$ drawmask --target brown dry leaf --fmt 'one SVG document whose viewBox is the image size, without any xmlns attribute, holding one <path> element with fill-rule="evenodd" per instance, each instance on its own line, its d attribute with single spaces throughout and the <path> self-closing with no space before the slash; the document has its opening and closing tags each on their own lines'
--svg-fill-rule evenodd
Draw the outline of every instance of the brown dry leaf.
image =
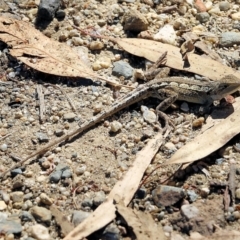
<svg viewBox="0 0 240 240">
<path fill-rule="evenodd" d="M 130 52 L 132 54 L 143 57 L 151 61 L 156 62 L 159 57 L 166 51 L 168 52 L 166 66 L 172 68 L 186 71 L 195 73 L 209 78 L 213 80 L 217 80 L 227 75 L 234 75 L 240 79 L 240 73 L 231 68 L 211 59 L 207 59 L 198 55 L 191 53 L 186 54 L 188 57 L 189 67 L 184 67 L 184 61 L 182 60 L 182 56 L 179 48 L 171 45 L 158 42 L 151 40 L 131 38 L 131 39 L 124 38 L 122 39 L 111 39 L 115 42 L 120 46 L 126 51 Z"/>
<path fill-rule="evenodd" d="M 118 213 L 124 218 L 128 225 L 128 226 L 132 227 L 133 231 L 135 234 L 137 239 L 140 240 L 148 240 L 146 239 L 153 240 L 151 239 L 158 240 L 165 240 L 167 239 L 163 231 L 161 226 L 154 221 L 150 213 L 138 211 L 128 208 L 121 204 L 116 205 Z"/>
<path fill-rule="evenodd" d="M 59 76 L 72 77 L 80 77 L 94 79 L 94 80 L 98 79 L 103 80 L 115 86 L 120 85 L 115 82 L 101 77 L 96 74 L 81 61 L 76 52 L 73 51 L 68 45 L 52 40 L 45 36 L 39 31 L 32 27 L 30 23 L 13 19 L 8 18 L 0 17 L 0 39 L 7 44 L 13 48 L 10 50 L 10 54 L 23 62 L 27 65 L 39 71 Z"/>
<path fill-rule="evenodd" d="M 207 156 L 218 149 L 224 145 L 232 138 L 240 132 L 240 126 L 239 122 L 240 116 L 240 98 L 237 98 L 235 103 L 233 104 L 234 108 L 234 112 L 229 116 L 227 118 L 220 121 L 217 118 L 217 124 L 213 125 L 213 121 L 211 121 L 211 126 L 209 126 L 207 130 L 199 135 L 192 141 L 188 143 L 176 152 L 165 164 L 187 163 L 192 162 L 198 160 Z"/>
<path fill-rule="evenodd" d="M 60 225 L 62 232 L 64 235 L 65 236 L 71 231 L 75 228 L 74 227 L 72 223 L 68 221 L 67 217 L 60 211 L 59 211 L 57 207 L 53 205 L 51 205 L 50 208 L 50 210 L 52 214 L 55 218 L 55 219 L 59 226 Z"/>
<path fill-rule="evenodd" d="M 161 133 L 158 133 L 153 139 L 149 140 L 148 144 L 138 153 L 134 162 L 132 166 L 121 180 L 119 180 L 111 191 L 108 197 L 108 200 L 102 204 L 86 219 L 80 224 L 63 239 L 66 240 L 78 240 L 83 238 L 98 230 L 106 225 L 112 221 L 115 217 L 116 206 L 113 204 L 114 200 L 123 202 L 124 205 L 127 206 L 138 188 L 139 184 L 146 169 L 157 152 L 163 141 L 163 137 Z"/>
</svg>

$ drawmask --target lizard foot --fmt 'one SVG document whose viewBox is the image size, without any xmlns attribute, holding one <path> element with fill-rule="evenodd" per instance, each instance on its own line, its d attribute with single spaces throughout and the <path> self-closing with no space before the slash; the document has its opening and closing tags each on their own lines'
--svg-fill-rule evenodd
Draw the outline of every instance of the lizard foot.
<svg viewBox="0 0 240 240">
<path fill-rule="evenodd" d="M 169 118 L 164 112 L 157 110 L 157 119 L 159 119 L 159 118 L 163 120 L 164 120 L 165 124 L 165 125 L 162 130 L 164 135 L 165 132 L 169 132 L 167 133 L 171 132 L 172 129 L 171 129 L 172 126 L 175 130 L 175 128 L 172 122 Z M 171 124 L 171 127 L 170 126 Z"/>
</svg>

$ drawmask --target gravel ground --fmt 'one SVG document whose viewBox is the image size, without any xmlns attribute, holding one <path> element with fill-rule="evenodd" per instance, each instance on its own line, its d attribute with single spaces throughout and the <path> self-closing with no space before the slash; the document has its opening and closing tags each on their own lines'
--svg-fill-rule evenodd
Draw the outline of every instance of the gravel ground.
<svg viewBox="0 0 240 240">
<path fill-rule="evenodd" d="M 146 99 L 123 110 L 82 134 L 59 146 L 55 147 L 42 156 L 34 159 L 23 166 L 13 169 L 0 184 L 0 239 L 20 239 L 24 240 L 37 239 L 63 239 L 64 235 L 56 221 L 50 208 L 53 203 L 75 226 L 80 223 L 106 199 L 107 195 L 132 164 L 137 152 L 145 146 L 149 138 L 155 135 L 156 131 L 151 122 L 155 117 L 154 110 L 158 104 L 155 99 Z M 149 65 L 148 61 L 124 52 L 115 44 L 105 39 L 94 39 L 87 35 L 83 36 L 69 24 L 69 19 L 81 29 L 88 29 L 91 33 L 120 38 L 140 36 L 151 39 L 157 39 L 180 47 L 183 40 L 180 33 L 190 31 L 197 28 L 204 33 L 202 38 L 221 58 L 225 64 L 239 70 L 239 49 L 240 9 L 238 0 L 231 2 L 208 1 L 203 4 L 196 2 L 146 0 L 138 1 L 133 0 L 119 1 L 110 0 L 100 1 L 63 1 L 48 11 L 39 11 L 46 6 L 38 7 L 34 1 L 24 1 L 12 0 L 5 2 L 0 0 L 1 15 L 30 22 L 50 38 L 67 44 L 77 51 L 84 62 L 101 76 L 114 76 L 123 84 L 134 85 L 133 79 L 134 69 L 139 68 L 145 69 Z M 0 171 L 3 172 L 45 144 L 65 134 L 69 130 L 110 106 L 115 100 L 111 88 L 105 84 L 84 79 L 61 78 L 37 72 L 11 57 L 7 46 L 1 42 L 0 47 L 0 66 L 1 70 L 0 89 Z M 228 230 L 239 230 L 240 166 L 236 162 L 236 205 L 224 211 L 223 196 L 229 173 L 230 159 L 239 159 L 239 135 L 221 149 L 205 159 L 177 173 L 174 179 L 169 182 L 167 187 L 161 186 L 162 181 L 174 173 L 176 166 L 167 166 L 157 170 L 137 193 L 129 206 L 138 210 L 150 212 L 156 222 L 160 222 L 167 237 L 173 240 L 196 239 L 194 233 L 198 232 L 202 236 L 211 236 L 217 227 Z M 196 136 L 200 129 L 192 126 L 203 125 L 204 119 L 199 114 L 199 106 L 183 102 L 178 102 L 167 112 L 175 127 L 146 171 L 147 175 L 160 163 L 171 156 L 174 152 Z M 87 239 L 134 239 L 129 228 L 119 217 L 113 222 Z M 39 91 L 43 91 L 45 106 L 44 118 L 40 119 L 39 106 Z M 176 193 L 176 199 L 165 198 L 170 191 Z M 123 97 L 127 89 L 121 89 L 120 93 Z M 170 74 L 175 75 L 180 74 L 172 69 Z M 74 103 L 74 110 L 70 103 Z"/>
</svg>

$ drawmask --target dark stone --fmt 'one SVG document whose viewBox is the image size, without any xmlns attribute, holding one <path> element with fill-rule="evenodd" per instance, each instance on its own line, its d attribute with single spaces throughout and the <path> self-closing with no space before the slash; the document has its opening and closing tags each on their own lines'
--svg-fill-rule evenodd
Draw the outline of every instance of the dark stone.
<svg viewBox="0 0 240 240">
<path fill-rule="evenodd" d="M 22 174 L 22 170 L 19 168 L 15 168 L 17 169 L 13 169 L 11 172 L 11 177 L 14 177 L 18 175 L 18 174 Z"/>
<path fill-rule="evenodd" d="M 61 20 L 65 18 L 66 14 L 64 10 L 58 10 L 56 13 L 56 17 L 57 19 L 61 19 Z"/>
<path fill-rule="evenodd" d="M 136 194 L 136 198 L 140 199 L 144 199 L 145 198 L 147 193 L 146 190 L 147 189 L 141 188 L 137 190 Z"/>
<path fill-rule="evenodd" d="M 58 183 L 60 180 L 62 175 L 62 171 L 55 171 L 51 173 L 49 177 L 50 182 Z"/>
<path fill-rule="evenodd" d="M 64 131 L 62 129 L 59 129 L 55 130 L 55 135 L 59 137 L 63 135 L 64 135 Z"/>
<path fill-rule="evenodd" d="M 38 9 L 38 18 L 41 19 L 48 20 L 52 20 L 54 17 L 56 12 L 59 8 L 60 6 L 61 0 L 41 0 Z"/>
<path fill-rule="evenodd" d="M 63 179 L 72 177 L 72 173 L 70 168 L 69 168 L 65 170 L 64 170 L 61 177 Z"/>
</svg>

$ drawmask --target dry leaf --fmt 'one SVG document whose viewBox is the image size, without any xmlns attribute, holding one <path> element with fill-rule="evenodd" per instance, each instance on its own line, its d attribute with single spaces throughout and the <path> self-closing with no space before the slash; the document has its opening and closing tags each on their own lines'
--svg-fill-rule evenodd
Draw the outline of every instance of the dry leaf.
<svg viewBox="0 0 240 240">
<path fill-rule="evenodd" d="M 128 225 L 128 226 L 132 227 L 133 231 L 135 234 L 137 239 L 140 240 L 148 240 L 146 239 L 153 240 L 151 239 L 158 240 L 165 240 L 166 238 L 163 231 L 161 226 L 154 221 L 150 213 L 146 212 L 137 211 L 126 207 L 121 204 L 116 205 L 118 213 L 124 218 Z"/>
<path fill-rule="evenodd" d="M 45 36 L 39 31 L 32 27 L 30 23 L 13 19 L 8 18 L 0 17 L 0 40 L 12 47 L 10 50 L 10 54 L 23 62 L 27 65 L 39 71 L 59 76 L 74 77 L 79 77 L 88 78 L 96 80 L 103 80 L 115 86 L 120 85 L 115 82 L 101 77 L 96 74 L 89 68 L 85 64 L 71 48 L 67 45 L 53 40 Z"/>
<path fill-rule="evenodd" d="M 89 235 L 112 221 L 115 217 L 115 213 L 116 209 L 113 200 L 122 201 L 125 206 L 127 206 L 138 188 L 139 184 L 146 169 L 157 152 L 163 141 L 163 137 L 161 133 L 158 133 L 153 139 L 149 140 L 147 146 L 142 149 L 137 155 L 135 160 L 132 166 L 125 175 L 122 180 L 118 181 L 110 193 L 107 201 L 102 204 L 86 219 L 80 224 L 63 239 L 65 240 L 78 240 Z"/>
<path fill-rule="evenodd" d="M 224 145 L 232 138 L 237 135 L 240 131 L 240 126 L 239 122 L 240 116 L 240 98 L 237 98 L 234 104 L 234 113 L 233 113 L 225 119 L 224 119 L 217 124 L 208 129 L 204 132 L 196 137 L 194 140 L 188 143 L 176 152 L 165 164 L 186 163 L 192 162 L 198 160 L 207 156 L 218 149 Z"/>
<path fill-rule="evenodd" d="M 198 55 L 191 53 L 187 54 L 189 66 L 185 68 L 181 53 L 179 48 L 171 45 L 158 42 L 152 40 L 140 39 L 133 38 L 129 39 L 124 38 L 122 39 L 111 39 L 124 49 L 132 54 L 143 57 L 151 61 L 156 62 L 159 57 L 166 51 L 168 52 L 166 66 L 176 69 L 181 70 L 192 72 L 209 78 L 213 80 L 217 80 L 226 76 L 227 75 L 234 75 L 238 78 L 240 78 L 240 73 L 231 68 L 211 59 L 207 59 Z"/>
</svg>

